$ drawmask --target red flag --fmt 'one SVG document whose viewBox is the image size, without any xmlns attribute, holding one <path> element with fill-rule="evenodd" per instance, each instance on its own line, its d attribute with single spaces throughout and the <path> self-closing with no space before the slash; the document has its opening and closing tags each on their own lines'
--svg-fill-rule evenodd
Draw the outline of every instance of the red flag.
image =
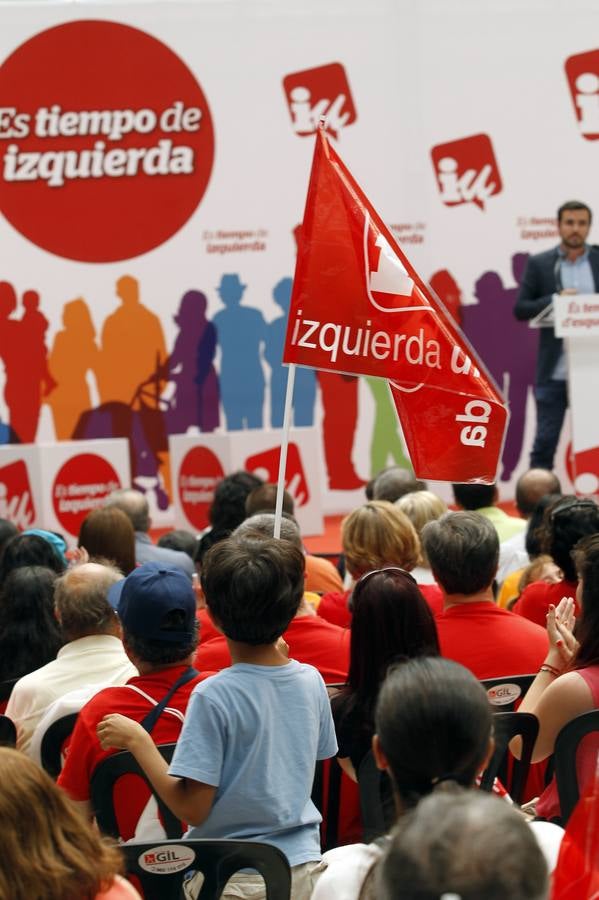
<svg viewBox="0 0 599 900">
<path fill-rule="evenodd" d="M 296 267 L 283 362 L 356 375 L 371 375 L 388 379 L 416 476 L 457 482 L 494 481 L 508 416 L 502 397 L 465 338 L 429 287 L 424 283 L 329 142 L 321 125 L 317 138 Z"/>
<path fill-rule="evenodd" d="M 577 803 L 566 827 L 553 877 L 552 900 L 598 900 L 599 896 L 599 766 L 590 784 Z"/>
</svg>

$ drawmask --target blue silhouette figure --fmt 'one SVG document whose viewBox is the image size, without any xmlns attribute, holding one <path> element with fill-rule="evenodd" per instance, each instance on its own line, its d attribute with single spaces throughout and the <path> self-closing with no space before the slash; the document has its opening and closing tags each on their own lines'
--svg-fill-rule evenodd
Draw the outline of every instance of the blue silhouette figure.
<svg viewBox="0 0 599 900">
<path fill-rule="evenodd" d="M 292 279 L 287 277 L 280 280 L 273 289 L 273 298 L 285 314 L 273 320 L 267 327 L 265 351 L 265 358 L 271 369 L 270 389 L 271 393 L 271 427 L 280 428 L 283 424 L 285 395 L 287 379 L 287 369 L 281 364 L 292 289 Z M 298 426 L 311 426 L 314 422 L 314 411 L 316 396 L 316 375 L 314 370 L 298 367 L 296 371 L 293 400 L 293 425 Z"/>
<path fill-rule="evenodd" d="M 213 319 L 221 352 L 220 373 L 220 389 L 227 430 L 263 428 L 263 415 L 265 382 L 261 362 L 261 349 L 265 340 L 266 325 L 261 312 L 256 309 L 241 306 L 241 300 L 246 287 L 240 280 L 238 274 L 223 274 L 218 291 L 225 308 L 216 314 Z"/>
</svg>

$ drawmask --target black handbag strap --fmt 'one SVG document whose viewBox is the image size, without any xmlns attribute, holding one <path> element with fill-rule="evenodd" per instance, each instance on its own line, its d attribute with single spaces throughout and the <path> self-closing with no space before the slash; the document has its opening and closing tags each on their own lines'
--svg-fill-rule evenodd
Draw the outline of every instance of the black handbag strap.
<svg viewBox="0 0 599 900">
<path fill-rule="evenodd" d="M 163 711 L 171 698 L 178 689 L 191 680 L 200 674 L 194 667 L 190 666 L 186 670 L 177 680 L 170 689 L 158 703 L 152 709 L 140 723 L 147 732 L 151 733 Z"/>
</svg>

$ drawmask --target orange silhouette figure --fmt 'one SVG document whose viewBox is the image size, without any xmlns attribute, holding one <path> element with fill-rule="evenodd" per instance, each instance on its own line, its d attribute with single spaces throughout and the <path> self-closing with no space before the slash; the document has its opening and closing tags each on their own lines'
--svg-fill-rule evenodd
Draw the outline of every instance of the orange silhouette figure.
<svg viewBox="0 0 599 900">
<path fill-rule="evenodd" d="M 87 304 L 81 297 L 64 304 L 62 318 L 64 328 L 56 333 L 49 359 L 49 371 L 57 386 L 49 394 L 47 400 L 52 412 L 57 440 L 70 440 L 80 415 L 91 406 L 91 398 L 86 377 L 89 370 L 96 374 L 99 361 L 99 352 L 95 338 L 95 330 Z"/>
<path fill-rule="evenodd" d="M 117 401 L 131 405 L 140 385 L 147 381 L 165 363 L 167 356 L 164 335 L 159 318 L 139 302 L 139 282 L 131 275 L 125 275 L 116 282 L 116 292 L 122 302 L 121 306 L 106 319 L 102 330 L 101 351 L 101 363 L 99 371 L 99 390 L 102 403 Z"/>
</svg>

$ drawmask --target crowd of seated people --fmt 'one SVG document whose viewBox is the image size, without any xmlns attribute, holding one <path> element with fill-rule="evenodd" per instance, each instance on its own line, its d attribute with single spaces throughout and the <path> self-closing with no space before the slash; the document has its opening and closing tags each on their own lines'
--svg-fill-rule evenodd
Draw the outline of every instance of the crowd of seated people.
<svg viewBox="0 0 599 900">
<path fill-rule="evenodd" d="M 12 880 L 0 875 L 0 900 L 42 897 L 52 900 L 119 900 L 138 895 L 125 879 L 121 854 L 94 829 L 93 776 L 119 749 L 129 751 L 148 781 L 125 779 L 113 796 L 121 840 L 166 839 L 165 826 L 152 790 L 191 837 L 262 841 L 280 848 L 291 868 L 292 900 L 451 896 L 546 899 L 563 834 L 555 780 L 550 780 L 539 798 L 525 797 L 542 821 L 528 822 L 498 784 L 492 797 L 475 789 L 493 751 L 493 717 L 482 679 L 536 675 L 519 708 L 537 717 L 539 729 L 531 760 L 539 763 L 552 755 L 558 733 L 573 718 L 599 706 L 599 508 L 593 500 L 562 495 L 554 475 L 535 469 L 518 480 L 518 516 L 505 517 L 493 486 L 455 486 L 456 511 L 406 471 L 394 466 L 368 484 L 366 500 L 343 519 L 339 539 L 344 577 L 330 561 L 308 554 L 296 519 L 293 498 L 285 492 L 280 539 L 274 539 L 276 487 L 242 471 L 225 477 L 216 489 L 209 528 L 200 535 L 177 529 L 152 542 L 148 501 L 136 490 L 117 491 L 83 520 L 76 547 L 69 549 L 62 536 L 36 528 L 22 533 L 0 520 L 0 673 L 8 716 L 16 728 L 16 750 L 0 749 L 0 826 Z M 322 854 L 327 787 L 314 794 L 315 771 L 328 760 L 347 784 L 357 781 L 364 763 L 378 766 L 387 833 L 372 843 L 348 843 L 341 813 L 335 847 Z M 55 783 L 42 769 L 44 735 L 68 713 L 77 717 L 62 747 L 62 769 Z M 222 897 L 264 898 L 262 877 L 243 870 L 232 877 Z M 579 759 L 581 790 L 593 783 L 599 744 L 591 735 Z M 199 870 L 184 882 L 185 897 L 198 898 L 204 878 Z M 494 841 L 513 857 L 510 868 L 496 866 Z M 516 759 L 522 754 L 521 740 L 514 737 L 509 750 Z M 26 858 L 16 860 L 26 821 Z M 47 873 L 41 894 L 36 885 L 42 866 Z M 156 748 L 174 744 L 168 759 Z"/>
</svg>

